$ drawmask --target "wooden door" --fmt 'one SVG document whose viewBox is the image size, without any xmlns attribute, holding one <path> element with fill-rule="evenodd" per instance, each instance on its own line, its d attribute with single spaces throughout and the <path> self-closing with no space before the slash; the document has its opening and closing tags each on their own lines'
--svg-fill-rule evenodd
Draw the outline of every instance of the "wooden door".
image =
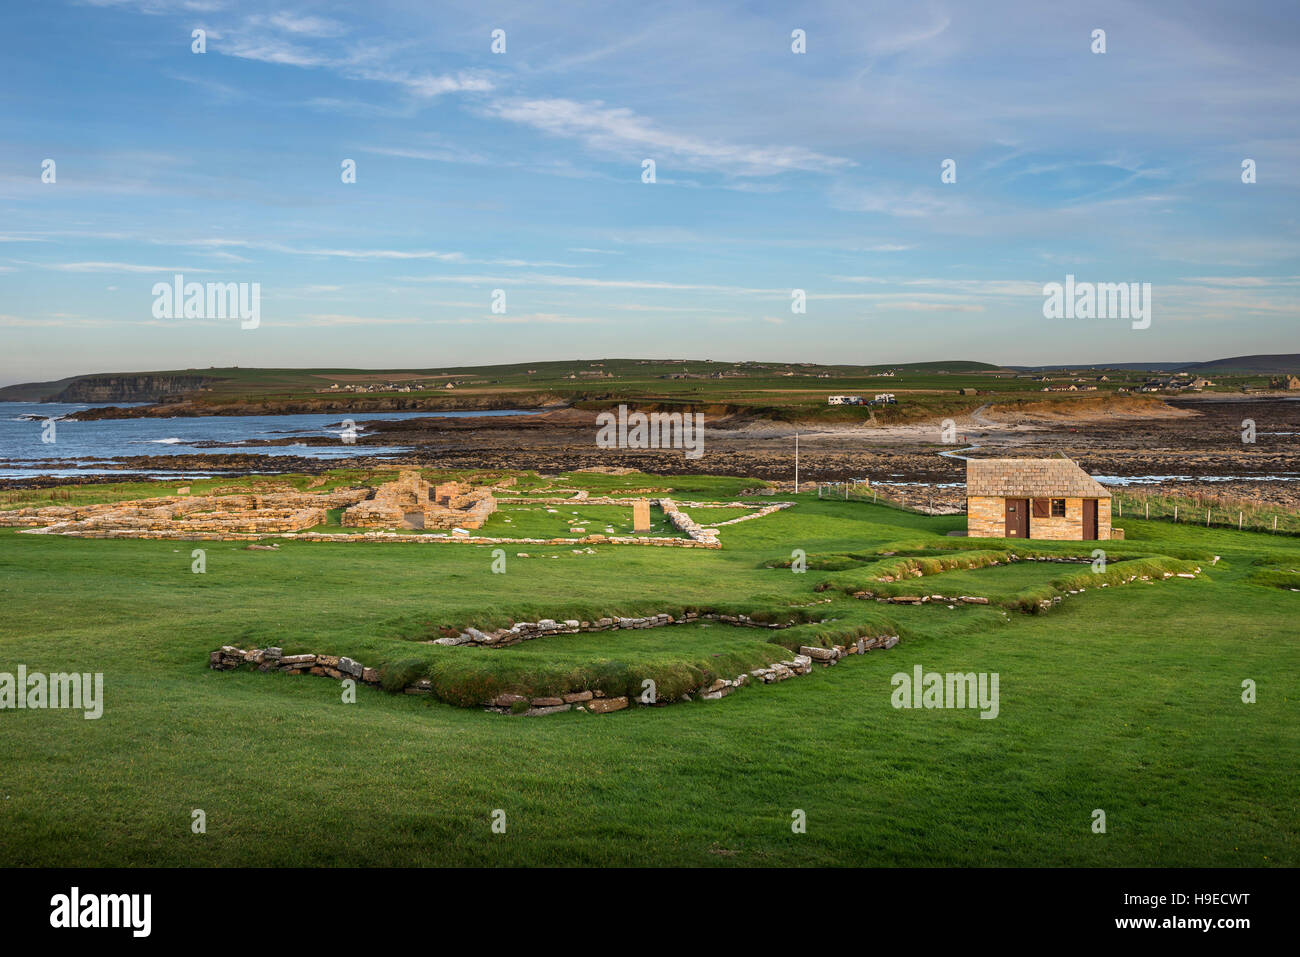
<svg viewBox="0 0 1300 957">
<path fill-rule="evenodd" d="M 1083 540 L 1096 540 L 1098 536 L 1098 503 L 1096 499 L 1083 499 Z"/>
<path fill-rule="evenodd" d="M 1013 499 L 1009 498 L 1005 500 L 1005 537 L 1013 537 L 1025 539 L 1029 538 L 1029 499 Z"/>
</svg>

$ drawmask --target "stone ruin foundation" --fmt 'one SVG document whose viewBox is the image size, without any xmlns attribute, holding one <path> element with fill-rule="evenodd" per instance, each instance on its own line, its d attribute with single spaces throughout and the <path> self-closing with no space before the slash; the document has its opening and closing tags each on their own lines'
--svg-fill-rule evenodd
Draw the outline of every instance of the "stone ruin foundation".
<svg viewBox="0 0 1300 957">
<path fill-rule="evenodd" d="M 484 488 L 473 488 L 457 482 L 444 483 L 433 486 L 412 469 L 401 472 L 397 480 L 378 487 L 372 497 L 348 508 L 342 515 L 341 524 L 350 527 L 373 527 L 419 529 L 480 529 L 497 507 L 491 490 Z"/>
<path fill-rule="evenodd" d="M 213 537 L 294 533 L 326 524 L 329 509 L 343 508 L 342 526 L 417 529 L 479 529 L 497 507 L 491 490 L 450 482 L 432 487 L 414 471 L 403 471 L 397 480 L 375 487 L 342 488 L 325 493 L 287 491 L 190 496 L 186 487 L 176 495 L 121 502 L 70 506 L 27 507 L 0 510 L 0 527 L 43 527 L 49 532 L 90 537 Z"/>
<path fill-rule="evenodd" d="M 812 673 L 815 665 L 827 668 L 852 655 L 864 655 L 871 651 L 892 649 L 900 642 L 897 635 L 881 634 L 827 647 L 803 646 L 789 658 L 729 679 L 719 677 L 683 695 L 678 701 L 718 700 L 751 683 L 769 684 Z M 604 618 L 591 621 L 541 619 L 537 622 L 516 622 L 501 638 L 470 627 L 449 643 L 503 647 L 519 641 L 548 635 L 627 628 L 650 628 L 710 619 L 740 626 L 763 627 L 747 616 L 689 612 L 677 617 L 666 613 L 638 618 Z M 292 675 L 311 674 L 342 680 L 350 678 L 378 688 L 383 671 L 365 666 L 349 657 L 314 654 L 284 655 L 281 648 L 245 649 L 227 645 L 209 654 L 209 668 L 225 672 L 251 665 L 260 671 L 281 671 Z M 631 705 L 663 706 L 675 702 L 666 700 L 647 702 L 630 696 L 610 696 L 596 689 L 574 688 L 552 697 L 531 697 L 507 692 L 479 703 L 486 710 L 504 714 L 545 715 L 575 709 L 600 714 L 626 709 Z M 421 678 L 402 689 L 403 694 L 434 695 L 430 679 Z M 766 627 L 782 628 L 790 625 L 770 624 Z"/>
<path fill-rule="evenodd" d="M 369 490 L 348 488 L 317 495 L 289 490 L 276 493 L 190 496 L 180 495 L 112 503 L 71 506 L 29 507 L 0 511 L 0 527 L 48 527 L 48 531 L 89 537 L 148 536 L 158 533 L 209 535 L 270 534 L 294 532 L 326 523 L 328 509 L 354 505 L 366 496 Z"/>
</svg>

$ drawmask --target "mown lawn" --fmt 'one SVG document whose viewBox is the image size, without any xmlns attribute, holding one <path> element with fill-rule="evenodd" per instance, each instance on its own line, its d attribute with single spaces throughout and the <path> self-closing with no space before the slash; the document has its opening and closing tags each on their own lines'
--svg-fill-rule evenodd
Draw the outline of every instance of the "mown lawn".
<svg viewBox="0 0 1300 957">
<path fill-rule="evenodd" d="M 899 582 L 890 592 L 908 595 L 942 594 L 949 597 L 967 595 L 997 598 L 1009 596 L 1026 587 L 1047 583 L 1066 574 L 1088 568 L 1087 564 L 1065 564 L 1053 562 L 1026 562 L 1003 564 L 985 568 L 953 571 L 940 575 Z"/>
<path fill-rule="evenodd" d="M 687 538 L 686 534 L 677 530 L 657 505 L 650 508 L 650 531 L 635 533 L 631 506 L 567 504 L 530 504 L 519 502 L 503 502 L 483 526 L 481 534 L 488 536 L 549 538 L 554 537 L 579 537 L 583 534 L 607 534 L 615 536 L 648 535 L 659 537 Z M 573 527 L 584 529 L 582 533 L 570 532 Z"/>
<path fill-rule="evenodd" d="M 81 540 L 0 531 L 1 671 L 103 671 L 106 712 L 95 722 L 69 711 L 0 711 L 0 865 L 601 865 L 1295 865 L 1300 847 L 1295 782 L 1300 763 L 1298 593 L 1254 581 L 1263 554 L 1275 565 L 1300 552 L 1289 538 L 1125 520 L 1126 550 L 1208 551 L 1223 557 L 1198 577 L 1088 591 L 1039 616 L 982 607 L 892 607 L 812 590 L 825 573 L 763 567 L 803 548 L 809 555 L 869 551 L 891 542 L 939 542 L 963 517 L 926 518 L 868 504 L 821 501 L 802 495 L 796 508 L 723 529 L 721 551 L 597 546 L 595 555 L 535 546 L 494 575 L 490 547 L 287 542 L 276 552 L 243 550 L 238 543 L 205 543 L 206 574 L 191 573 L 191 543 Z M 360 686 L 355 704 L 344 704 L 335 680 L 207 669 L 207 652 L 228 642 L 351 655 L 370 665 L 417 658 L 434 667 L 486 667 L 524 675 L 611 661 L 652 669 L 690 660 L 760 654 L 776 632 L 712 625 L 550 638 L 496 651 L 424 645 L 446 625 L 659 611 L 667 603 L 782 605 L 829 597 L 824 614 L 846 623 L 888 610 L 903 643 L 782 684 L 747 688 L 727 698 L 595 716 L 573 712 L 538 718 L 509 717 Z M 998 672 L 1001 702 L 997 720 L 981 720 L 975 710 L 894 710 L 890 677 L 921 664 L 927 671 Z M 1023 566 L 962 571 L 963 590 L 1047 568 L 1058 574 L 1087 566 Z M 207 834 L 191 834 L 191 810 L 206 811 Z M 1107 834 L 1092 834 L 1093 809 L 1106 810 Z M 1241 702 L 1243 679 L 1257 682 L 1258 703 Z M 807 812 L 807 834 L 791 833 L 793 810 Z M 507 833 L 491 832 L 493 810 L 506 811 Z M 946 593 L 939 575 L 923 581 Z"/>
</svg>

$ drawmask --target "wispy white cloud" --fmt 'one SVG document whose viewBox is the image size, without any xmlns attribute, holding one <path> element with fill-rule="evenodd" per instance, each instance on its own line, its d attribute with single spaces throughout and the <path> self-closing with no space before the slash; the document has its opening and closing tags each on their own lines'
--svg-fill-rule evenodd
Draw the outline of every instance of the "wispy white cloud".
<svg viewBox="0 0 1300 957">
<path fill-rule="evenodd" d="M 213 42 L 213 50 L 236 58 L 297 67 L 317 67 L 327 65 L 330 61 L 328 57 L 310 50 L 298 44 L 278 38 L 264 36 L 236 36 L 219 43 Z"/>
<path fill-rule="evenodd" d="M 341 36 L 348 32 L 347 27 L 337 21 L 310 15 L 297 15 L 289 13 L 278 13 L 267 18 L 271 24 L 290 33 L 314 37 L 334 37 Z"/>
<path fill-rule="evenodd" d="M 830 190 L 829 196 L 832 207 L 846 211 L 883 214 L 896 217 L 933 219 L 952 216 L 965 211 L 966 205 L 964 200 L 942 193 L 939 188 L 902 190 L 894 186 L 880 183 L 868 186 L 852 185 L 837 182 Z"/>
<path fill-rule="evenodd" d="M 424 260 L 428 259 L 449 262 L 460 262 L 464 260 L 463 254 L 458 252 L 444 252 L 433 250 L 354 249 L 322 249 L 289 247 L 276 244 L 267 244 L 267 248 L 299 255 L 344 258 L 358 260 Z"/>
<path fill-rule="evenodd" d="M 954 312 L 977 313 L 986 311 L 984 306 L 975 304 L 934 302 L 911 300 L 894 300 L 878 303 L 876 307 L 884 309 L 895 309 L 907 311 Z"/>
<path fill-rule="evenodd" d="M 304 315 L 302 319 L 290 322 L 295 325 L 334 326 L 351 326 L 364 325 L 368 326 L 405 325 L 419 324 L 426 321 L 416 317 L 378 317 L 331 313 L 310 313 Z"/>
<path fill-rule="evenodd" d="M 800 146 L 756 146 L 738 145 L 663 129 L 649 119 L 627 108 L 606 106 L 602 101 L 581 102 L 562 98 L 502 98 L 484 105 L 483 111 L 496 118 L 532 127 L 550 135 L 577 139 L 591 149 L 629 159 L 654 158 L 668 167 L 670 159 L 690 167 L 741 176 L 766 176 L 793 171 L 828 172 L 854 166 L 851 160 L 819 153 Z"/>
<path fill-rule="evenodd" d="M 56 271 L 98 273 L 103 272 L 151 273 L 205 273 L 213 270 L 191 267 L 146 265 L 142 264 L 119 262 L 88 261 L 84 262 L 48 263 L 27 263 L 42 268 Z"/>
<path fill-rule="evenodd" d="M 603 289 L 683 291 L 712 292 L 737 295 L 790 296 L 790 289 L 757 288 L 697 283 L 683 283 L 654 280 L 606 279 L 589 277 L 561 276 L 546 274 L 528 274 L 512 277 L 495 276 L 486 274 L 449 274 L 449 275 L 397 277 L 402 281 L 422 283 L 455 283 L 476 285 L 509 283 L 522 286 L 535 285 Z"/>
<path fill-rule="evenodd" d="M 1212 276 L 1201 276 L 1199 277 L 1184 277 L 1183 281 L 1187 282 L 1219 286 L 1238 287 L 1295 286 L 1300 284 L 1300 277 L 1294 276 L 1263 277 L 1257 276 L 1240 276 L 1234 277 Z"/>
<path fill-rule="evenodd" d="M 100 328 L 109 327 L 121 324 L 113 320 L 103 319 L 77 318 L 66 316 L 61 316 L 46 318 L 34 318 L 0 314 L 0 327 L 19 328 L 31 328 L 36 329 L 54 327 L 81 328 Z"/>
<path fill-rule="evenodd" d="M 355 68 L 346 71 L 351 78 L 393 84 L 401 87 L 420 99 L 432 99 L 448 93 L 471 92 L 487 92 L 494 89 L 494 82 L 483 72 L 463 71 L 452 74 L 435 74 L 428 72 L 411 72 L 396 70 Z"/>
<path fill-rule="evenodd" d="M 598 318 L 569 316 L 560 314 L 540 313 L 529 313 L 514 315 L 498 315 L 490 317 L 478 318 L 469 317 L 450 319 L 437 319 L 431 320 L 434 325 L 523 325 L 532 324 L 553 325 L 593 324 L 607 321 Z"/>
</svg>

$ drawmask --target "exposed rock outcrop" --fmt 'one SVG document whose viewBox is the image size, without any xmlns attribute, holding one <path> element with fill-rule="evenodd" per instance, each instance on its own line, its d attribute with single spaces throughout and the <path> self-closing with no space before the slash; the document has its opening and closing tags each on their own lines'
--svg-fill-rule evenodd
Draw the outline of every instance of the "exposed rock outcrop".
<svg viewBox="0 0 1300 957">
<path fill-rule="evenodd" d="M 41 401 L 65 403 L 139 402 L 158 401 L 168 397 L 184 395 L 197 391 L 218 380 L 206 376 L 194 375 L 125 374 L 121 375 L 97 375 L 80 377 L 68 385 L 60 392 Z"/>
</svg>

